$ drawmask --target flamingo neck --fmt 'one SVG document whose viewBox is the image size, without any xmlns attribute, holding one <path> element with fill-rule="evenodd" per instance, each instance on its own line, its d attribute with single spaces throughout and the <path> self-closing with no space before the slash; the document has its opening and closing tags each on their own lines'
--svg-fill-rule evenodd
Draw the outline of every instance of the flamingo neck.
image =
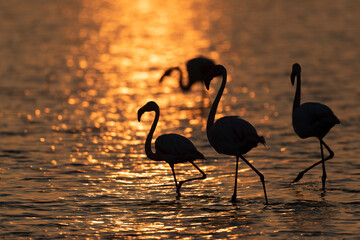
<svg viewBox="0 0 360 240">
<path fill-rule="evenodd" d="M 190 88 L 190 81 L 186 86 L 184 83 L 183 78 L 183 74 L 180 68 L 179 67 L 175 67 L 174 70 L 177 70 L 179 73 L 179 84 L 182 90 L 185 91 L 189 90 Z"/>
<path fill-rule="evenodd" d="M 151 128 L 146 139 L 145 146 L 145 152 L 148 158 L 153 160 L 157 160 L 157 153 L 152 151 L 151 143 L 153 135 L 157 125 L 159 119 L 160 111 L 158 107 L 153 109 L 155 112 L 155 117 Z"/>
<path fill-rule="evenodd" d="M 222 74 L 223 80 L 222 78 L 222 83 L 219 89 L 216 97 L 212 105 L 211 109 L 209 113 L 207 124 L 207 133 L 211 129 L 213 125 L 215 120 L 215 116 L 217 109 L 219 103 L 225 87 L 227 80 L 227 73 L 225 68 L 222 69 Z"/>
<path fill-rule="evenodd" d="M 293 112 L 300 106 L 301 90 L 301 80 L 300 73 L 297 73 L 296 85 L 296 89 L 293 105 Z"/>
</svg>

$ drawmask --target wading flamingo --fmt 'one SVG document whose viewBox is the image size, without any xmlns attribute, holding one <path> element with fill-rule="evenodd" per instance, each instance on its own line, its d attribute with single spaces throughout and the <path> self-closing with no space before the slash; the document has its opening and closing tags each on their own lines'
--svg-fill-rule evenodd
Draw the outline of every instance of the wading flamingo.
<svg viewBox="0 0 360 240">
<path fill-rule="evenodd" d="M 222 84 L 211 107 L 207 122 L 207 137 L 212 147 L 219 153 L 236 156 L 236 166 L 235 177 L 234 192 L 231 199 L 232 202 L 236 202 L 237 190 L 237 180 L 239 157 L 253 170 L 254 170 L 259 177 L 262 183 L 265 197 L 266 205 L 268 201 L 266 192 L 264 176 L 248 161 L 247 161 L 243 155 L 250 151 L 252 148 L 257 147 L 258 143 L 261 143 L 265 145 L 265 141 L 264 137 L 258 135 L 256 129 L 248 122 L 237 116 L 226 116 L 219 119 L 214 123 L 216 111 L 221 97 L 225 88 L 227 77 L 227 72 L 224 66 L 220 65 L 216 65 L 212 71 L 209 74 L 205 80 L 205 87 L 209 90 L 210 81 L 217 76 L 222 75 Z"/>
<path fill-rule="evenodd" d="M 164 79 L 165 77 L 170 76 L 172 72 L 176 70 L 177 71 L 179 72 L 179 85 L 183 92 L 189 91 L 191 89 L 192 85 L 198 82 L 202 83 L 203 82 L 205 77 L 211 70 L 215 65 L 214 61 L 210 59 L 203 57 L 198 57 L 188 60 L 186 63 L 186 67 L 188 75 L 188 80 L 187 84 L 184 83 L 183 78 L 183 74 L 180 68 L 178 67 L 172 67 L 166 70 L 165 72 L 160 79 L 160 84 Z"/>
<path fill-rule="evenodd" d="M 158 105 L 154 102 L 150 101 L 138 110 L 138 121 L 140 122 L 142 115 L 146 112 L 155 111 L 155 118 L 151 128 L 146 139 L 145 146 L 145 152 L 148 158 L 157 161 L 165 161 L 170 165 L 173 175 L 175 181 L 177 196 L 180 197 L 180 189 L 183 183 L 199 179 L 205 179 L 206 175 L 193 161 L 197 159 L 205 159 L 204 155 L 198 151 L 190 140 L 180 135 L 176 134 L 165 134 L 158 137 L 155 142 L 155 148 L 156 152 L 153 152 L 151 146 L 151 141 L 160 116 L 160 110 Z M 185 162 L 190 162 L 202 175 L 201 177 L 193 178 L 187 180 L 181 181 L 178 184 L 175 174 L 174 165 L 178 163 L 183 163 Z"/>
<path fill-rule="evenodd" d="M 325 166 L 325 161 L 334 158 L 334 153 L 329 147 L 323 140 L 325 136 L 333 126 L 340 123 L 339 119 L 335 116 L 331 109 L 327 106 L 319 103 L 311 102 L 304 103 L 300 105 L 301 89 L 301 69 L 300 64 L 296 63 L 292 65 L 291 82 L 293 86 L 295 82 L 295 76 L 297 80 L 296 85 L 296 90 L 293 105 L 292 118 L 292 122 L 295 133 L 301 138 L 315 137 L 319 139 L 320 143 L 321 155 L 321 160 L 317 162 L 303 171 L 298 174 L 298 175 L 292 183 L 294 183 L 300 180 L 306 172 L 321 163 L 322 163 L 323 174 L 322 177 L 322 188 L 325 192 L 326 173 Z M 324 158 L 323 146 L 327 149 L 329 153 L 328 157 Z"/>
</svg>

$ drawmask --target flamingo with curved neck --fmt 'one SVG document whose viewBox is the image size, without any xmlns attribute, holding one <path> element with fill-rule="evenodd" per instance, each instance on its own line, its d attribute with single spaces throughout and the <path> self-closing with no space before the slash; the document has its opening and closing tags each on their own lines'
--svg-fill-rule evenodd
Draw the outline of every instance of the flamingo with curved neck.
<svg viewBox="0 0 360 240">
<path fill-rule="evenodd" d="M 321 160 L 310 166 L 310 167 L 299 173 L 292 183 L 294 183 L 300 180 L 306 172 L 321 163 L 322 163 L 323 174 L 322 177 L 322 188 L 325 192 L 325 185 L 327 176 L 325 166 L 325 161 L 332 159 L 334 156 L 333 152 L 323 139 L 333 126 L 340 123 L 339 119 L 335 115 L 329 107 L 320 103 L 313 102 L 309 102 L 301 104 L 300 102 L 301 94 L 301 69 L 300 64 L 296 63 L 292 65 L 291 82 L 293 86 L 296 78 L 296 88 L 295 95 L 293 103 L 292 120 L 293 127 L 296 134 L 301 138 L 316 137 L 320 142 L 321 156 Z M 324 158 L 323 146 L 328 150 L 330 156 Z"/>
<path fill-rule="evenodd" d="M 210 59 L 203 57 L 199 57 L 188 60 L 186 63 L 186 68 L 188 75 L 188 80 L 186 85 L 184 82 L 182 70 L 178 67 L 172 67 L 166 70 L 164 74 L 161 76 L 160 81 L 161 82 L 163 81 L 165 77 L 167 77 L 171 75 L 173 71 L 178 71 L 179 73 L 179 85 L 183 92 L 189 91 L 193 85 L 197 82 L 203 82 L 205 77 L 211 70 L 215 65 L 214 61 Z"/>
<path fill-rule="evenodd" d="M 142 115 L 146 112 L 155 111 L 155 117 L 150 130 L 147 136 L 145 144 L 145 152 L 148 158 L 157 161 L 166 161 L 171 167 L 175 183 L 177 195 L 179 197 L 181 196 L 180 191 L 181 187 L 183 183 L 199 179 L 205 179 L 206 175 L 196 164 L 195 166 L 194 160 L 199 159 L 205 159 L 204 155 L 198 151 L 190 140 L 180 135 L 176 134 L 165 134 L 158 137 L 155 142 L 155 152 L 152 151 L 151 143 L 159 118 L 160 114 L 160 110 L 158 105 L 154 102 L 150 101 L 138 110 L 138 121 L 140 122 Z M 179 163 L 183 163 L 185 162 L 190 162 L 203 176 L 180 181 L 178 184 L 176 177 L 174 165 Z"/>
<path fill-rule="evenodd" d="M 189 90 L 191 86 L 191 84 L 189 80 L 187 85 L 184 84 L 183 79 L 183 75 L 182 70 L 178 67 L 172 67 L 168 69 L 167 69 L 161 77 L 159 81 L 160 83 L 163 82 L 164 78 L 170 76 L 174 70 L 179 72 L 179 85 L 180 87 L 184 92 Z"/>
<path fill-rule="evenodd" d="M 210 83 L 213 78 L 220 75 L 222 76 L 222 82 L 215 99 L 211 107 L 207 122 L 207 137 L 212 147 L 219 153 L 236 156 L 236 168 L 235 175 L 234 192 L 231 199 L 232 203 L 236 201 L 237 191 L 237 178 L 239 161 L 239 157 L 259 176 L 263 186 L 264 193 L 266 204 L 267 206 L 268 202 L 265 184 L 265 180 L 263 174 L 258 171 L 243 155 L 250 151 L 252 148 L 257 147 L 258 143 L 261 143 L 265 145 L 265 141 L 264 137 L 258 135 L 256 129 L 248 122 L 237 116 L 226 116 L 219 119 L 215 122 L 215 116 L 217 108 L 226 85 L 227 77 L 227 72 L 225 67 L 221 65 L 216 65 L 212 71 L 209 74 L 205 80 L 205 87 L 209 90 Z"/>
</svg>

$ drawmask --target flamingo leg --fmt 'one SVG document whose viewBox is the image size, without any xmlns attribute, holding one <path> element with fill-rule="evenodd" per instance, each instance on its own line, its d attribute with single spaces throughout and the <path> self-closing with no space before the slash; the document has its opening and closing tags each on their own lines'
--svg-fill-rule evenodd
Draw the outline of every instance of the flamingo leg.
<svg viewBox="0 0 360 240">
<path fill-rule="evenodd" d="M 234 192 L 231 199 L 231 202 L 236 202 L 237 192 L 237 184 L 238 170 L 238 166 L 239 158 L 240 157 L 236 156 L 236 164 L 235 179 L 234 188 Z"/>
<path fill-rule="evenodd" d="M 334 157 L 334 153 L 333 152 L 329 147 L 330 146 L 327 146 L 323 140 L 320 140 L 320 142 L 328 151 L 329 152 L 329 156 L 324 159 L 321 160 L 315 163 L 303 171 L 299 173 L 297 177 L 296 177 L 292 183 L 294 183 L 298 181 L 302 178 L 305 173 L 314 167 L 321 163 L 331 159 Z"/>
<path fill-rule="evenodd" d="M 322 190 L 325 191 L 325 186 L 327 174 L 326 176 L 325 162 L 324 159 L 323 146 L 322 141 L 320 141 L 321 154 L 322 164 L 323 173 L 322 178 Z"/>
<path fill-rule="evenodd" d="M 180 189 L 183 183 L 195 180 L 205 179 L 206 178 L 206 174 L 196 165 L 195 164 L 195 163 L 191 161 L 191 163 L 202 175 L 203 176 L 189 179 L 182 181 L 180 181 L 178 187 L 180 192 Z"/>
<path fill-rule="evenodd" d="M 172 170 L 173 175 L 176 187 L 177 196 L 179 197 L 181 196 L 180 191 L 180 189 L 178 185 L 175 173 L 174 166 L 173 164 L 169 164 Z"/>
<path fill-rule="evenodd" d="M 268 205 L 267 192 L 266 194 L 265 182 L 263 174 L 261 173 L 251 164 L 241 155 L 240 156 L 244 162 L 252 168 L 252 170 L 254 170 L 258 176 L 259 176 L 263 186 L 264 194 L 266 202 L 266 205 Z"/>
</svg>

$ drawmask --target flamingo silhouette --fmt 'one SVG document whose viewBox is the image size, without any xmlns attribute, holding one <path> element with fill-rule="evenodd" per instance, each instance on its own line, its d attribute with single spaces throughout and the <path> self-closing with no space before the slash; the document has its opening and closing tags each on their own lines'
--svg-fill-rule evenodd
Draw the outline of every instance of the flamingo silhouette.
<svg viewBox="0 0 360 240">
<path fill-rule="evenodd" d="M 172 67 L 166 70 L 164 74 L 162 75 L 160 79 L 160 84 L 164 79 L 165 77 L 170 76 L 172 72 L 176 70 L 177 71 L 179 72 L 179 85 L 183 92 L 186 92 L 190 90 L 193 84 L 197 82 L 203 82 L 204 78 L 215 65 L 214 61 L 210 59 L 203 57 L 199 57 L 188 60 L 186 63 L 186 67 L 188 75 L 188 80 L 187 84 L 184 83 L 183 78 L 183 74 L 180 68 L 178 67 Z"/>
<path fill-rule="evenodd" d="M 151 141 L 160 116 L 160 109 L 156 102 L 150 101 L 138 110 L 138 121 L 140 122 L 142 116 L 145 112 L 154 111 L 156 115 L 149 133 L 146 139 L 145 146 L 145 152 L 148 158 L 157 161 L 166 161 L 171 167 L 176 187 L 177 196 L 180 197 L 180 189 L 183 183 L 199 179 L 205 179 L 206 175 L 193 161 L 197 159 L 205 159 L 204 155 L 198 151 L 190 140 L 180 135 L 176 134 L 165 134 L 158 137 L 155 142 L 155 146 L 156 152 L 153 152 L 151 146 Z M 175 164 L 189 162 L 203 175 L 201 177 L 193 178 L 179 182 L 179 185 L 177 182 L 174 167 Z"/>
<path fill-rule="evenodd" d="M 212 147 L 219 153 L 236 156 L 236 166 L 235 177 L 234 192 L 231 199 L 232 203 L 236 201 L 237 191 L 237 178 L 239 157 L 253 170 L 254 170 L 259 177 L 262 183 L 265 197 L 266 204 L 268 204 L 264 177 L 251 163 L 247 161 L 243 155 L 250 151 L 252 148 L 257 147 L 258 143 L 266 144 L 264 137 L 258 135 L 256 129 L 248 122 L 237 116 L 228 116 L 220 118 L 214 123 L 216 111 L 221 97 L 225 88 L 227 77 L 227 72 L 224 66 L 220 65 L 216 65 L 212 71 L 209 74 L 205 80 L 205 87 L 209 90 L 210 81 L 215 77 L 221 75 L 223 77 L 221 86 L 211 107 L 207 122 L 207 137 Z"/>
<path fill-rule="evenodd" d="M 330 129 L 337 124 L 341 124 L 339 120 L 328 106 L 319 103 L 313 102 L 309 102 L 300 104 L 301 90 L 301 69 L 300 64 L 296 63 L 292 65 L 291 82 L 293 86 L 295 82 L 295 76 L 297 79 L 295 96 L 293 104 L 292 118 L 292 122 L 295 133 L 301 138 L 316 137 L 320 140 L 321 160 L 312 165 L 303 171 L 299 173 L 292 183 L 294 183 L 300 180 L 306 172 L 321 163 L 322 163 L 323 174 L 322 179 L 322 188 L 325 192 L 326 173 L 325 166 L 325 161 L 332 159 L 334 157 L 334 153 L 324 141 L 323 139 Z M 328 157 L 324 158 L 323 146 L 327 149 L 329 153 Z"/>
</svg>

